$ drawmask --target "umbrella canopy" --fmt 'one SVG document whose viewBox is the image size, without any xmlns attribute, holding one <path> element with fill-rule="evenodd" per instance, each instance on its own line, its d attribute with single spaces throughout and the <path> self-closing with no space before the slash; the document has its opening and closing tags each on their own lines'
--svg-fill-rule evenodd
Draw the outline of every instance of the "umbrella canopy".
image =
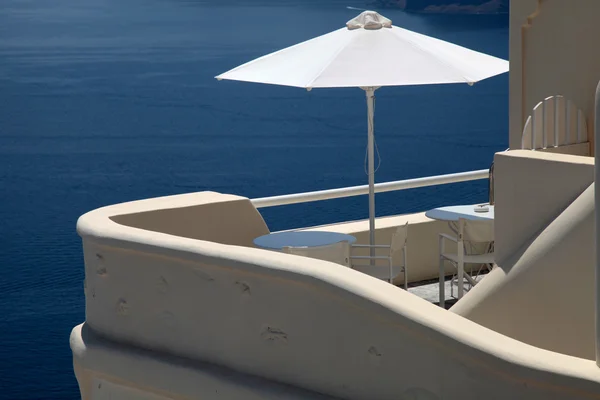
<svg viewBox="0 0 600 400">
<path fill-rule="evenodd" d="M 394 26 L 390 20 L 373 11 L 366 11 L 346 23 L 346 27 L 256 59 L 217 76 L 218 81 L 223 79 L 289 86 L 311 89 L 316 88 L 359 87 L 365 90 L 367 99 L 368 131 L 368 157 L 370 244 L 375 245 L 374 152 L 374 91 L 383 86 L 395 86 L 454 83 L 472 83 L 509 71 L 508 61 L 481 53 L 447 42 Z M 374 257 L 374 247 L 370 254 Z"/>
<path fill-rule="evenodd" d="M 456 83 L 473 83 L 508 71 L 508 61 L 477 52 L 466 48 L 392 25 L 390 20 L 373 11 L 366 11 L 347 23 L 346 27 L 256 59 L 222 74 L 215 78 L 307 88 L 372 87 Z"/>
</svg>

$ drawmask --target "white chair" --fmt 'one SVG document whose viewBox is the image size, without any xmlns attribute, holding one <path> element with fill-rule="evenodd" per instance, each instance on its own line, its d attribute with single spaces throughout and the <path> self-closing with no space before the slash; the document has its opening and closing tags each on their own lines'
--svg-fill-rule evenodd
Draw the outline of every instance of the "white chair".
<svg viewBox="0 0 600 400">
<path fill-rule="evenodd" d="M 494 225 L 493 221 L 487 220 L 469 220 L 460 218 L 458 222 L 457 233 L 457 237 L 442 233 L 439 236 L 439 305 L 445 308 L 445 262 L 448 261 L 457 269 L 456 277 L 458 286 L 458 299 L 462 298 L 464 294 L 464 279 L 466 278 L 470 285 L 474 286 L 477 282 L 470 274 L 465 275 L 464 264 L 476 264 L 490 266 L 494 263 L 493 240 L 494 242 Z M 446 251 L 445 245 L 447 240 L 456 243 L 457 249 L 456 253 Z M 476 244 L 482 245 L 486 245 L 486 251 L 478 254 L 473 254 L 473 249 Z M 467 246 L 471 251 L 467 252 Z"/>
<path fill-rule="evenodd" d="M 390 245 L 364 245 L 356 244 L 351 246 L 351 251 L 350 260 L 359 260 L 370 261 L 369 265 L 356 265 L 351 261 L 351 267 L 356 270 L 379 279 L 386 280 L 392 283 L 394 278 L 398 276 L 400 272 L 404 272 L 404 288 L 407 289 L 408 280 L 407 275 L 407 244 L 408 222 L 406 224 L 398 227 L 392 236 Z M 374 248 L 377 253 L 377 250 L 388 249 L 387 254 L 383 255 L 367 256 L 356 256 L 352 255 L 352 249 L 363 248 L 369 249 Z M 393 266 L 392 259 L 393 255 L 401 249 L 403 253 L 403 266 Z M 387 265 L 376 265 L 377 260 L 387 260 Z"/>
<path fill-rule="evenodd" d="M 291 247 L 287 246 L 282 249 L 284 253 L 292 254 L 312 258 L 328 261 L 349 267 L 350 246 L 347 241 L 342 241 L 331 245 L 308 247 Z"/>
</svg>

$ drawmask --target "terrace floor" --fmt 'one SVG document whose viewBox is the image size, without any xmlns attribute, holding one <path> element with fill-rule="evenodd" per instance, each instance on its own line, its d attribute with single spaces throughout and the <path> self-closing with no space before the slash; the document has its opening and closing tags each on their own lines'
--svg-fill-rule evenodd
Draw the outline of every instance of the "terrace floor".
<svg viewBox="0 0 600 400">
<path fill-rule="evenodd" d="M 409 283 L 408 288 L 409 292 L 439 306 L 439 281 L 436 279 L 418 282 Z M 448 309 L 458 301 L 457 297 L 457 285 L 455 281 L 451 290 L 451 276 L 446 277 L 445 286 L 445 308 Z M 482 272 L 475 279 L 477 282 L 482 280 L 486 274 Z M 465 280 L 464 291 L 465 289 L 465 294 L 471 287 Z"/>
</svg>

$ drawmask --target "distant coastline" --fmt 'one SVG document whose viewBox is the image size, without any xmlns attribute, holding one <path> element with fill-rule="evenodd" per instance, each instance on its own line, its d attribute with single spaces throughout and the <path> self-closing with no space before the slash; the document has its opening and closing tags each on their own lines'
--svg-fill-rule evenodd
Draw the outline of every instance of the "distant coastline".
<svg viewBox="0 0 600 400">
<path fill-rule="evenodd" d="M 395 8 L 399 8 L 411 12 L 425 13 L 446 14 L 504 14 L 509 12 L 509 0 L 374 0 L 373 3 L 380 7 Z"/>
</svg>

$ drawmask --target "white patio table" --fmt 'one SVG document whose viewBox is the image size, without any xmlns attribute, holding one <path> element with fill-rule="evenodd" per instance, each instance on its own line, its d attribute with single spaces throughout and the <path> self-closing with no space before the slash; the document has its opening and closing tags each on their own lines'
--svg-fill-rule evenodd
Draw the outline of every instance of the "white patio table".
<svg viewBox="0 0 600 400">
<path fill-rule="evenodd" d="M 478 209 L 478 205 L 461 205 L 442 207 L 429 210 L 424 214 L 429 218 L 443 221 L 454 222 L 458 222 L 459 218 L 462 218 L 470 220 L 487 220 L 494 221 L 494 205 L 487 205 L 487 211 L 483 211 L 484 209 Z"/>
<path fill-rule="evenodd" d="M 351 235 L 336 232 L 320 231 L 286 231 L 267 234 L 254 239 L 254 244 L 258 247 L 265 249 L 292 253 L 309 257 L 333 262 L 347 266 L 349 266 L 349 257 L 350 245 L 356 241 L 355 237 Z"/>
</svg>

